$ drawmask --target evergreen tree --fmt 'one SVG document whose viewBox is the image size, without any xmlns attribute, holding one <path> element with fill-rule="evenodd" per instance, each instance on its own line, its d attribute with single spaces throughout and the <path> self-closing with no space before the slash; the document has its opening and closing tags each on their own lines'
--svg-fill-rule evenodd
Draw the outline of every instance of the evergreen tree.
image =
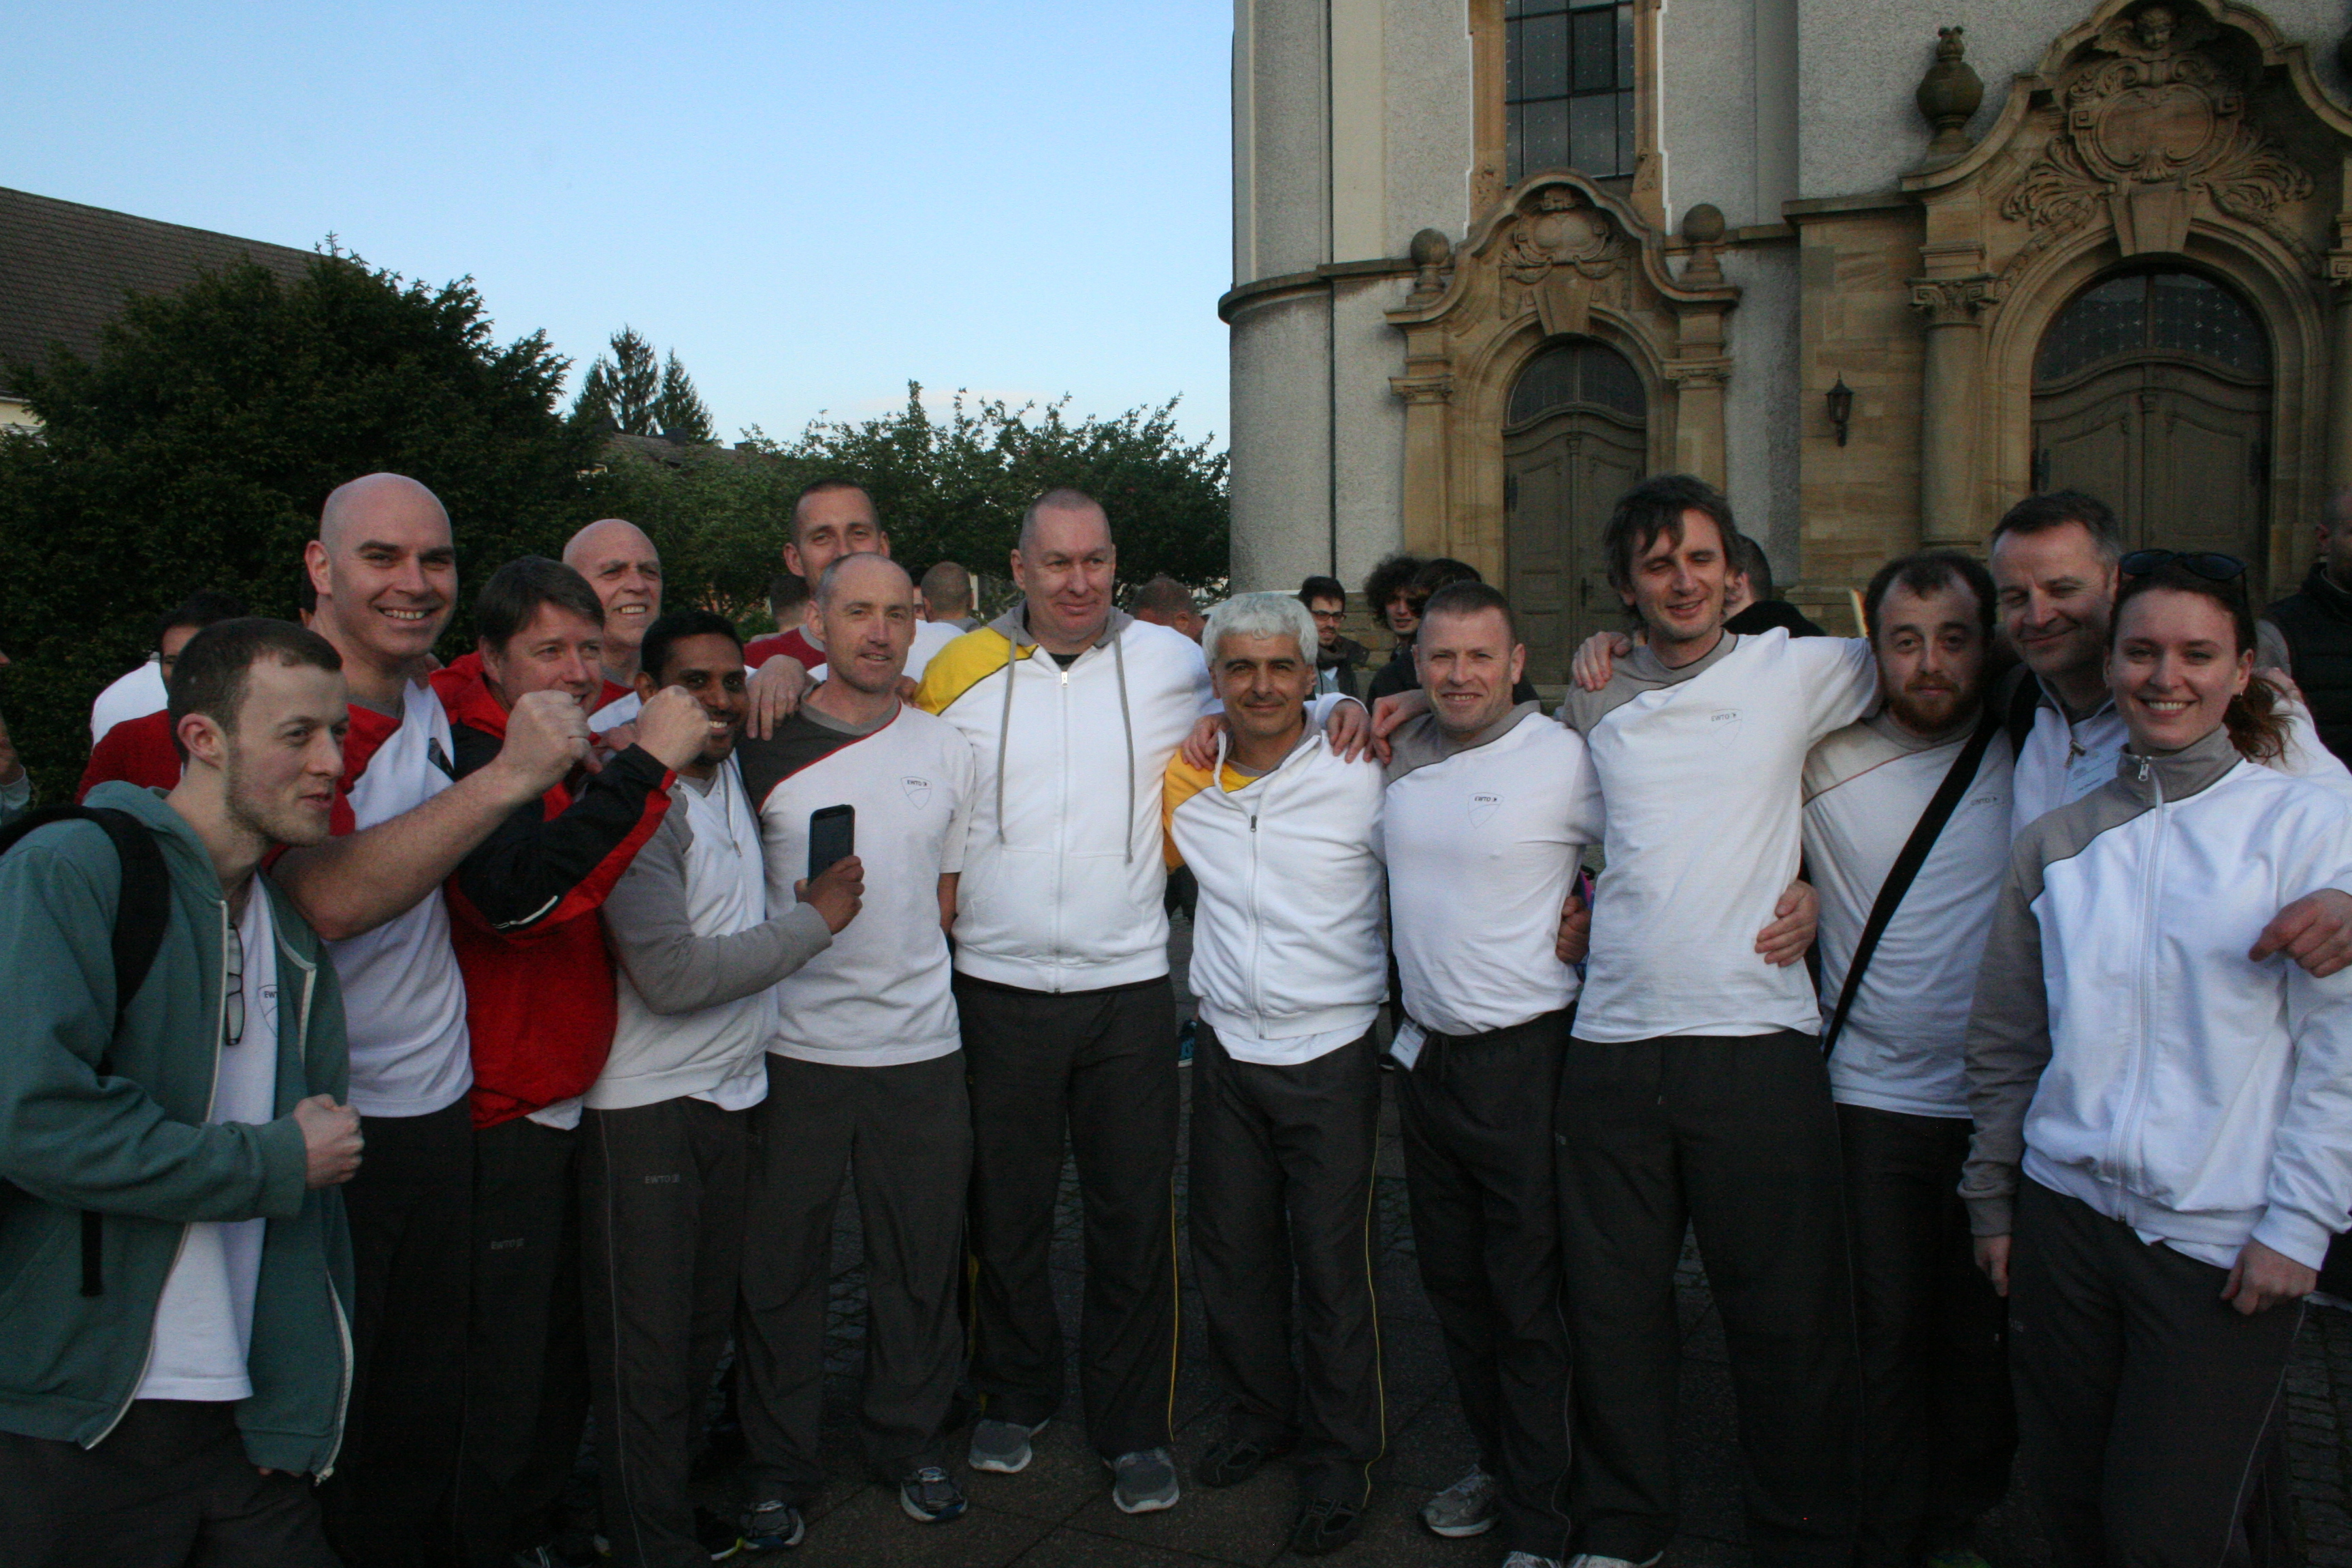
<svg viewBox="0 0 2352 1568">
<path fill-rule="evenodd" d="M 711 416 L 674 349 L 659 364 L 653 343 L 626 325 L 610 338 L 608 353 L 597 356 L 584 377 L 572 414 L 575 423 L 592 426 L 608 418 L 620 432 L 635 435 L 674 434 L 704 445 L 714 439 Z"/>
</svg>

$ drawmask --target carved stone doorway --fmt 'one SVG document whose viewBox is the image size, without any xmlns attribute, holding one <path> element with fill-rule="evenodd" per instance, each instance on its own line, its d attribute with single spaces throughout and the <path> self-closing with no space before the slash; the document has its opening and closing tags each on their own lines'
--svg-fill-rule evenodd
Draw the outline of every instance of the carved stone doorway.
<svg viewBox="0 0 2352 1568">
<path fill-rule="evenodd" d="M 2269 337 L 2252 310 L 2235 294 L 2198 272 L 2147 268 L 2109 277 L 2082 291 L 2062 310 L 2044 334 L 2035 363 L 2034 488 L 2083 489 L 2106 501 L 2122 519 L 2128 545 L 2221 551 L 2248 563 L 2259 578 L 2265 565 L 2273 378 Z"/>
<path fill-rule="evenodd" d="M 1593 631 L 1622 624 L 1621 605 L 1609 584 L 1601 538 L 1615 500 L 1648 470 L 1646 400 L 1640 376 L 1624 356 L 1590 339 L 1563 339 L 1549 344 L 1527 363 L 1513 384 L 1504 430 L 1507 585 L 1523 641 L 1528 649 L 1528 679 L 1542 685 L 1564 681 L 1574 647 Z"/>
</svg>

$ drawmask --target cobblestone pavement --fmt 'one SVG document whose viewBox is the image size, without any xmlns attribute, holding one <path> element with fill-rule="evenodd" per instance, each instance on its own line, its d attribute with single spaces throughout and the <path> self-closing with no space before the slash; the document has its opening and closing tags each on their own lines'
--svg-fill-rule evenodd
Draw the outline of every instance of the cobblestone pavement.
<svg viewBox="0 0 2352 1568">
<path fill-rule="evenodd" d="M 1127 1517 L 1111 1506 L 1107 1471 L 1083 1443 L 1071 1365 L 1071 1396 L 1021 1476 L 959 1471 L 971 1508 L 947 1526 L 921 1526 L 903 1516 L 892 1492 L 862 1474 L 850 1422 L 862 1342 L 863 1277 L 854 1199 L 844 1191 L 828 1339 L 826 1457 L 833 1480 L 811 1515 L 805 1544 L 772 1561 L 793 1568 L 1190 1568 L 1202 1563 L 1259 1565 L 1295 1561 L 1282 1548 L 1297 1502 L 1294 1480 L 1278 1461 L 1241 1487 L 1215 1491 L 1192 1484 L 1192 1466 L 1216 1430 L 1220 1400 L 1208 1376 L 1188 1250 L 1180 1236 L 1184 1332 L 1176 1454 L 1185 1482 L 1181 1502 L 1166 1512 Z M 1457 1412 L 1437 1328 L 1416 1278 L 1393 1097 L 1383 1104 L 1378 1168 L 1379 1287 L 1391 1443 L 1364 1536 L 1331 1561 L 1355 1568 L 1410 1564 L 1496 1564 L 1502 1554 L 1489 1540 L 1442 1541 L 1418 1524 L 1418 1507 L 1469 1468 L 1475 1450 Z M 1665 1568 L 1744 1565 L 1734 1411 L 1723 1340 L 1695 1248 L 1688 1248 L 1677 1277 L 1685 1349 L 1681 1405 L 1683 1525 Z M 2352 1459 L 2344 1427 L 2352 1415 L 2352 1312 L 2313 1308 L 2289 1377 L 2295 1529 L 2314 1568 L 2352 1568 Z M 1076 1178 L 1066 1169 L 1053 1262 L 1063 1323 L 1074 1342 L 1082 1280 Z M 2014 1500 L 1986 1521 L 1981 1545 L 1995 1568 L 2044 1568 L 2048 1554 Z"/>
</svg>

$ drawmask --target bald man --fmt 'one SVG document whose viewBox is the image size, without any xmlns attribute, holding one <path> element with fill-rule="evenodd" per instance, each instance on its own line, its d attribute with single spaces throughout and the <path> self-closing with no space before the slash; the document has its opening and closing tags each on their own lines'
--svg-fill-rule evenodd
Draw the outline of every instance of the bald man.
<svg viewBox="0 0 2352 1568">
<path fill-rule="evenodd" d="M 596 708 L 589 718 L 591 731 L 603 737 L 617 726 L 633 722 L 642 707 L 635 688 L 644 632 L 662 612 L 662 568 L 658 552 L 647 534 L 632 522 L 609 517 L 591 523 L 574 534 L 562 552 L 562 561 L 586 578 L 604 607 L 603 662 L 606 680 L 625 689 L 625 694 Z M 630 737 L 623 737 L 612 749 L 625 749 Z"/>
<path fill-rule="evenodd" d="M 450 521 L 437 497 L 416 480 L 387 472 L 348 482 L 329 495 L 305 563 L 319 598 L 314 626 L 341 654 L 351 721 L 329 843 L 289 851 L 272 875 L 329 944 L 351 1020 L 351 1103 L 367 1121 L 370 1156 L 364 1177 L 344 1189 L 357 1279 L 346 1436 L 335 1476 L 321 1490 L 331 1541 L 353 1566 L 436 1564 L 454 1561 L 454 1529 L 446 1510 L 463 1415 L 463 1334 L 468 1292 L 473 1150 L 468 1103 L 471 1078 L 466 1001 L 440 887 L 462 859 L 515 811 L 560 782 L 589 752 L 584 714 L 563 691 L 531 692 L 516 702 L 496 758 L 456 780 L 452 733 L 441 703 L 425 680 L 428 656 L 454 605 L 457 579 Z"/>
</svg>

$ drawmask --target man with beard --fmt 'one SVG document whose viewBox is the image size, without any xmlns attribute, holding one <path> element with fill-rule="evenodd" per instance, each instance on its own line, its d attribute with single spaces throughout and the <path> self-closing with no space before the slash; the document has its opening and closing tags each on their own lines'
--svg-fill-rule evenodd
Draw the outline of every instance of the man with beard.
<svg viewBox="0 0 2352 1568">
<path fill-rule="evenodd" d="M 172 684 L 169 710 L 187 766 L 169 795 L 117 782 L 100 786 L 90 803 L 107 820 L 43 823 L 0 859 L 7 1007 L 0 1030 L 0 1249 L 10 1259 L 6 1336 L 0 1336 L 0 1531 L 8 1561 L 32 1568 L 77 1568 L 83 1563 L 247 1563 L 333 1568 L 310 1479 L 334 1466 L 352 1365 L 343 1327 L 353 1300 L 340 1191 L 362 1160 L 359 1116 L 341 1100 L 347 1067 L 341 994 L 318 937 L 259 868 L 271 848 L 326 838 L 347 720 L 340 656 L 319 637 L 283 622 L 244 617 L 215 625 L 189 640 Z M 152 961 L 135 984 L 117 967 L 118 906 L 138 907 L 153 897 Z"/>
<path fill-rule="evenodd" d="M 1822 1008 L 1832 1029 L 1829 1070 L 1844 1162 L 1864 1405 L 1861 1568 L 1906 1568 L 1930 1553 L 1969 1550 L 1971 1523 L 2003 1496 L 2014 1438 L 2000 1299 L 1973 1264 L 1968 1217 L 1956 1191 L 1971 1131 L 1963 1049 L 1977 972 L 2009 858 L 2011 754 L 2006 735 L 1981 724 L 1992 628 L 1992 582 L 1980 565 L 1956 552 L 1926 552 L 1892 562 L 1875 574 L 1864 600 L 1885 701 L 1879 712 L 1833 733 L 1812 749 L 1804 770 L 1804 859 L 1821 891 Z M 1899 861 L 1916 872 L 1896 884 L 1889 919 L 1874 916 Z M 1946 789 L 1955 790 L 1937 831 L 1921 821 Z M 1932 835 L 1924 860 L 1911 862 L 1906 844 L 1918 833 Z M 1869 953 L 1856 951 L 1872 925 L 1881 928 Z"/>
<path fill-rule="evenodd" d="M 2019 833 L 2039 817 L 2091 792 L 2114 777 L 2126 732 L 2104 675 L 2108 626 L 2124 563 L 2120 525 L 2105 503 L 2081 492 L 2061 491 L 2026 498 L 2002 517 L 1989 540 L 1989 565 L 1996 585 L 2001 632 L 2028 671 L 2004 700 L 2004 711 L 2016 744 L 2011 828 Z M 2352 893 L 2323 889 L 2285 907 L 2250 955 L 2256 962 L 2282 950 L 2317 978 L 2352 964 Z M 2289 737 L 2277 768 L 2352 796 L 2352 773 L 2326 749 L 2300 702 L 2282 703 Z M 2239 563 L 2207 553 L 2197 558 L 2221 571 Z M 2169 552 L 2145 552 L 2151 560 L 2169 559 Z"/>
</svg>

